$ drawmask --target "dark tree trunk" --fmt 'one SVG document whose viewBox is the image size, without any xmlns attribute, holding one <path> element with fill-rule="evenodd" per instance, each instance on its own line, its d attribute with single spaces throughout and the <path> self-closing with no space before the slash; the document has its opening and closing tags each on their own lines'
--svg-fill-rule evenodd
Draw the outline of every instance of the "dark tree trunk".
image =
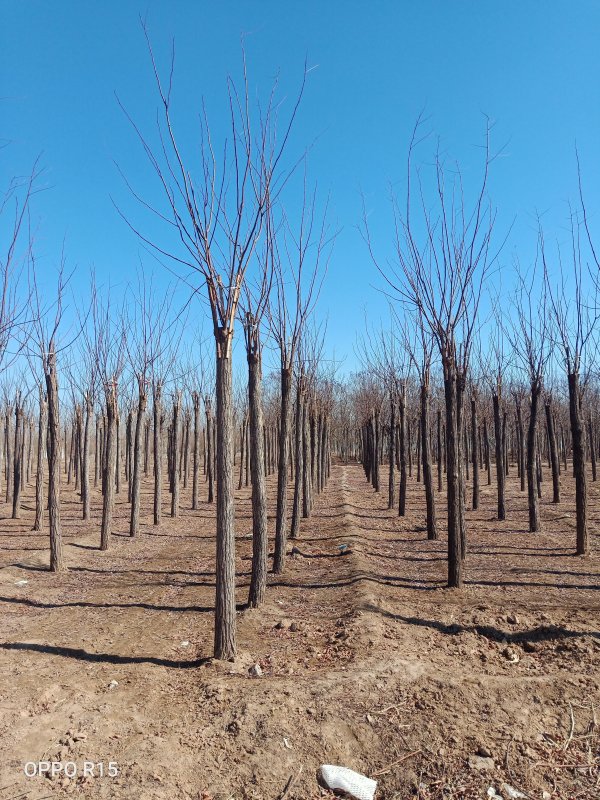
<svg viewBox="0 0 600 800">
<path fill-rule="evenodd" d="M 47 403 L 45 394 L 40 386 L 39 393 L 39 409 L 38 432 L 37 455 L 36 486 L 36 494 L 35 517 L 33 528 L 34 531 L 41 531 L 44 523 L 44 451 L 46 447 L 47 415 Z"/>
<path fill-rule="evenodd" d="M 266 489 L 262 443 L 263 414 L 262 403 L 262 381 L 261 358 L 259 352 L 248 352 L 248 388 L 249 410 L 248 424 L 249 428 L 249 443 L 251 455 L 253 535 L 252 558 L 252 569 L 248 604 L 256 609 L 263 602 L 266 589 L 268 557 Z"/>
<path fill-rule="evenodd" d="M 534 380 L 531 385 L 530 416 L 527 437 L 527 461 L 526 465 L 527 475 L 528 502 L 529 514 L 529 528 L 530 532 L 537 532 L 540 527 L 538 498 L 537 494 L 536 475 L 537 462 L 536 457 L 537 449 L 536 445 L 537 441 L 536 433 L 537 413 L 539 398 L 541 391 L 540 381 Z"/>
<path fill-rule="evenodd" d="M 162 412 L 161 404 L 162 398 L 162 383 L 156 380 L 153 384 L 153 452 L 154 489 L 153 506 L 153 519 L 154 525 L 160 525 L 162 517 Z"/>
<path fill-rule="evenodd" d="M 241 490 L 243 483 L 244 455 L 244 450 L 246 434 L 246 429 L 247 421 L 244 417 L 240 431 L 240 458 L 239 471 L 238 490 Z"/>
<path fill-rule="evenodd" d="M 472 509 L 476 511 L 479 507 L 479 464 L 477 448 L 477 435 L 478 431 L 477 408 L 477 398 L 475 392 L 471 398 L 471 448 L 473 481 L 472 490 Z"/>
<path fill-rule="evenodd" d="M 292 367 L 282 366 L 281 371 L 281 428 L 279 436 L 279 445 L 276 520 L 275 543 L 273 570 L 275 574 L 280 574 L 284 569 L 287 534 L 287 508 L 288 500 L 287 493 L 288 481 L 289 431 L 291 415 L 291 395 Z"/>
<path fill-rule="evenodd" d="M 570 372 L 568 376 L 569 400 L 569 409 L 573 454 L 573 468 L 575 480 L 576 520 L 576 555 L 586 555 L 589 551 L 589 535 L 587 525 L 587 493 L 585 469 L 584 438 L 583 416 L 581 406 L 581 396 L 578 372 Z"/>
<path fill-rule="evenodd" d="M 142 434 L 145 423 L 145 413 L 147 401 L 145 383 L 143 376 L 138 376 L 138 401 L 133 448 L 133 471 L 131 485 L 131 493 L 130 536 L 136 536 L 139 532 L 140 502 L 140 494 L 142 463 Z"/>
<path fill-rule="evenodd" d="M 497 516 L 500 521 L 506 519 L 505 496 L 505 481 L 504 454 L 502 440 L 502 428 L 500 412 L 500 408 L 501 400 L 499 391 L 493 392 L 493 407 L 494 423 L 495 445 L 496 479 L 497 477 Z"/>
<path fill-rule="evenodd" d="M 596 447 L 593 423 L 592 422 L 592 416 L 590 412 L 588 419 L 589 443 L 589 447 L 592 475 L 592 481 L 596 483 L 597 477 L 597 466 Z"/>
<path fill-rule="evenodd" d="M 194 421 L 193 440 L 193 462 L 192 485 L 192 510 L 198 510 L 199 470 L 199 459 L 200 421 L 200 398 L 198 392 L 193 392 L 192 398 L 193 402 L 193 417 Z"/>
<path fill-rule="evenodd" d="M 421 387 L 421 431 L 423 474 L 426 504 L 426 515 L 427 537 L 430 541 L 438 538 L 436 522 L 435 505 L 431 459 L 429 433 L 429 376 L 427 375 Z"/>
<path fill-rule="evenodd" d="M 520 490 L 524 493 L 526 486 L 526 475 L 525 440 L 524 427 L 523 423 L 521 401 L 517 399 L 516 404 L 517 423 L 519 442 L 519 456 Z"/>
<path fill-rule="evenodd" d="M 551 402 L 549 398 L 545 401 L 545 411 L 549 450 L 552 474 L 553 492 L 553 498 L 552 502 L 556 504 L 560 503 L 560 492 L 559 461 Z"/>
<path fill-rule="evenodd" d="M 46 359 L 45 371 L 48 411 L 48 446 L 49 450 L 48 469 L 49 476 L 48 483 L 48 501 L 50 544 L 50 570 L 54 572 L 61 572 L 66 569 L 63 558 L 60 507 L 60 460 L 61 438 L 59 406 L 58 381 L 56 367 L 56 355 L 54 346 L 51 342 Z"/>
<path fill-rule="evenodd" d="M 104 551 L 108 550 L 112 531 L 112 520 L 114 509 L 115 485 L 117 423 L 118 410 L 117 397 L 117 386 L 115 381 L 108 383 L 105 390 L 106 398 L 106 426 L 107 430 L 106 447 L 106 459 L 105 474 L 103 478 L 104 487 L 103 510 L 101 528 L 101 540 L 100 549 Z"/>
<path fill-rule="evenodd" d="M 5 434 L 6 456 L 6 490 L 5 499 L 6 503 L 11 503 L 13 491 L 13 481 L 14 477 L 13 470 L 13 448 L 11 440 L 11 417 L 12 409 L 9 407 L 6 412 L 5 419 Z"/>
<path fill-rule="evenodd" d="M 399 440 L 400 462 L 399 506 L 398 509 L 399 516 L 405 516 L 406 512 L 407 478 L 406 430 L 406 390 L 404 386 L 401 389 L 399 399 Z"/>
<path fill-rule="evenodd" d="M 301 506 L 303 487 L 303 441 L 302 410 L 304 402 L 302 383 L 303 379 L 300 375 L 297 382 L 297 389 L 295 419 L 295 478 L 290 539 L 296 539 L 298 535 L 301 511 Z"/>
<path fill-rule="evenodd" d="M 81 474 L 82 515 L 84 520 L 89 520 L 91 513 L 90 480 L 90 428 L 93 412 L 92 402 L 88 394 L 85 395 L 85 417 L 83 433 Z"/>
<path fill-rule="evenodd" d="M 457 414 L 457 377 L 455 364 L 451 361 L 444 364 L 444 385 L 446 417 L 447 510 L 448 532 L 448 586 L 452 588 L 461 588 L 463 581 L 463 561 L 461 549 L 461 491 L 459 473 L 460 468 L 459 433 L 459 422 Z"/>
<path fill-rule="evenodd" d="M 438 488 L 438 492 L 441 492 L 443 487 L 442 466 L 442 414 L 441 409 L 438 408 L 437 413 L 437 468 Z"/>
<path fill-rule="evenodd" d="M 486 465 L 487 479 L 487 486 L 491 485 L 491 456 L 489 434 L 487 422 L 487 417 L 484 417 L 483 423 L 484 433 L 484 445 Z"/>
<path fill-rule="evenodd" d="M 172 428 L 172 484 L 171 507 L 171 518 L 178 517 L 179 513 L 180 485 L 179 466 L 179 461 L 180 435 L 179 437 L 180 396 L 177 392 L 173 405 Z"/>
<path fill-rule="evenodd" d="M 389 447 L 388 453 L 389 463 L 388 488 L 388 509 L 395 508 L 395 442 L 396 422 L 395 413 L 396 411 L 394 393 L 390 393 L 390 416 Z"/>
<path fill-rule="evenodd" d="M 302 518 L 308 518 L 310 513 L 310 488 L 311 484 L 310 465 L 310 440 L 308 399 L 302 404 L 302 440 L 303 454 L 302 458 L 303 466 L 303 479 L 302 483 L 303 491 L 302 514 Z"/>
<path fill-rule="evenodd" d="M 22 458 L 23 444 L 22 440 L 23 434 L 23 409 L 21 405 L 20 399 L 17 399 L 15 406 L 14 456 L 13 457 L 13 486 L 12 519 L 19 519 L 21 512 L 22 469 Z"/>
<path fill-rule="evenodd" d="M 206 434 L 207 448 L 206 455 L 207 463 L 206 476 L 208 483 L 208 503 L 214 502 L 214 458 L 213 443 L 214 443 L 212 410 L 210 400 L 205 397 L 206 425 Z"/>
</svg>

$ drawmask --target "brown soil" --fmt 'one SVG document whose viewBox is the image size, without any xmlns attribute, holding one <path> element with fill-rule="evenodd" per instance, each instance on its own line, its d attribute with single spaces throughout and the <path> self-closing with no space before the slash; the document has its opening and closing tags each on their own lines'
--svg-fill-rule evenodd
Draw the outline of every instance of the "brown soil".
<svg viewBox="0 0 600 800">
<path fill-rule="evenodd" d="M 211 661 L 215 509 L 204 503 L 200 512 L 189 512 L 189 489 L 183 493 L 181 516 L 155 529 L 145 515 L 139 538 L 128 538 L 126 492 L 120 495 L 116 531 L 109 552 L 99 552 L 99 497 L 91 524 L 80 522 L 80 507 L 72 487 L 64 487 L 63 513 L 68 574 L 48 573 L 47 535 L 32 533 L 31 488 L 26 494 L 22 521 L 0 520 L 0 798 L 86 797 L 99 798 L 308 799 L 322 796 L 314 775 L 321 763 L 342 764 L 379 780 L 377 798 L 487 798 L 489 786 L 508 797 L 504 782 L 533 798 L 600 798 L 600 761 L 597 721 L 600 704 L 600 557 L 574 557 L 573 482 L 563 474 L 564 502 L 552 507 L 547 475 L 542 506 L 543 533 L 527 533 L 526 501 L 511 474 L 508 487 L 508 520 L 500 524 L 494 517 L 495 487 L 482 486 L 482 509 L 468 513 L 469 549 L 466 586 L 461 592 L 444 589 L 446 569 L 442 495 L 438 500 L 441 541 L 425 540 L 423 487 L 410 481 L 409 515 L 401 521 L 367 485 L 360 467 L 337 465 L 311 519 L 306 521 L 283 577 L 271 576 L 267 602 L 259 611 L 243 610 L 249 581 L 251 520 L 247 488 L 238 493 L 238 658 L 234 664 Z M 118 762 L 119 776 L 67 780 L 24 776 L 24 764 L 44 760 L 84 762 Z M 592 546 L 599 551 L 600 495 L 596 484 L 590 484 Z M 143 506 L 150 512 L 150 485 L 145 484 Z M 247 670 L 258 662 L 262 676 L 253 678 Z"/>
</svg>

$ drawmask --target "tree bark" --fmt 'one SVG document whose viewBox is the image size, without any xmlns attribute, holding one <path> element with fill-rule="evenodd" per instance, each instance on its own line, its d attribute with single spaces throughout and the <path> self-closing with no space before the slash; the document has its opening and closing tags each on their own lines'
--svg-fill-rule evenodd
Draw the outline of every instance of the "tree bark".
<svg viewBox="0 0 600 800">
<path fill-rule="evenodd" d="M 144 376 L 138 375 L 138 401 L 133 448 L 133 457 L 131 489 L 130 536 L 134 538 L 139 532 L 140 502 L 141 471 L 142 473 L 142 437 L 145 421 L 145 413 L 147 401 Z"/>
<path fill-rule="evenodd" d="M 476 511 L 479 507 L 479 466 L 477 442 L 478 427 L 477 412 L 477 397 L 474 391 L 471 400 L 471 448 L 473 481 L 472 488 L 472 509 Z"/>
<path fill-rule="evenodd" d="M 493 406 L 494 424 L 496 475 L 497 483 L 497 514 L 498 520 L 503 520 L 506 518 L 505 495 L 505 480 L 504 457 L 502 438 L 502 426 L 500 412 L 501 399 L 499 388 L 493 394 Z"/>
<path fill-rule="evenodd" d="M 50 570 L 54 572 L 61 572 L 66 570 L 63 556 L 60 505 L 60 460 L 61 438 L 59 404 L 58 383 L 56 365 L 56 355 L 53 343 L 50 343 L 45 365 L 45 372 L 48 412 L 48 443 L 49 449 L 48 470 L 49 474 L 48 487 L 48 501 L 50 544 Z"/>
<path fill-rule="evenodd" d="M 44 451 L 46 447 L 47 415 L 47 403 L 45 395 L 40 385 L 39 394 L 39 408 L 38 431 L 37 456 L 36 485 L 36 494 L 35 517 L 33 528 L 34 531 L 41 531 L 44 523 Z"/>
<path fill-rule="evenodd" d="M 303 445 L 302 410 L 304 401 L 303 394 L 303 378 L 299 375 L 297 383 L 297 388 L 295 418 L 295 478 L 290 539 L 296 539 L 299 531 L 301 502 L 302 498 L 303 484 Z"/>
<path fill-rule="evenodd" d="M 200 457 L 199 447 L 200 433 L 200 397 L 198 392 L 193 392 L 192 398 L 193 402 L 193 417 L 194 421 L 193 440 L 193 460 L 192 483 L 192 510 L 198 510 L 198 498 Z"/>
<path fill-rule="evenodd" d="M 90 395 L 86 393 L 85 398 L 85 417 L 83 433 L 82 450 L 81 479 L 82 514 L 83 520 L 89 520 L 91 513 L 90 480 L 90 428 L 93 412 L 93 408 Z"/>
<path fill-rule="evenodd" d="M 22 469 L 22 458 L 23 444 L 22 440 L 23 434 L 23 410 L 19 397 L 15 404 L 15 420 L 14 443 L 13 468 L 13 488 L 12 519 L 19 519 L 21 512 Z"/>
<path fill-rule="evenodd" d="M 154 525 L 160 525 L 162 517 L 162 484 L 163 480 L 162 465 L 162 409 L 161 405 L 162 397 L 162 382 L 156 379 L 153 384 L 153 462 L 154 484 L 153 511 L 153 519 Z"/>
<path fill-rule="evenodd" d="M 233 446 L 234 432 L 232 398 L 232 366 L 231 362 L 232 332 L 219 329 L 216 344 L 217 349 L 216 368 L 217 419 L 216 442 L 217 479 L 216 582 L 214 654 L 216 658 L 224 660 L 234 660 L 236 651 L 235 559 L 235 538 L 233 470 Z"/>
<path fill-rule="evenodd" d="M 248 352 L 248 389 L 249 411 L 248 421 L 249 431 L 250 462 L 252 477 L 252 503 L 253 525 L 252 556 L 252 569 L 248 604 L 256 609 L 263 601 L 266 590 L 268 549 L 266 491 L 264 465 L 262 446 L 263 411 L 262 406 L 262 376 L 260 352 Z"/>
<path fill-rule="evenodd" d="M 426 514 L 427 536 L 428 540 L 437 540 L 438 536 L 436 522 L 435 505 L 429 435 L 429 375 L 427 375 L 421 386 L 421 445 L 426 505 Z"/>
<path fill-rule="evenodd" d="M 548 397 L 545 403 L 545 411 L 549 450 L 552 474 L 553 490 L 553 498 L 552 502 L 556 504 L 560 503 L 560 489 L 559 462 L 551 401 Z"/>
<path fill-rule="evenodd" d="M 287 538 L 287 502 L 289 443 L 289 431 L 291 415 L 291 399 L 292 367 L 282 366 L 281 371 L 281 428 L 279 438 L 279 450 L 276 517 L 275 546 L 273 568 L 274 574 L 280 574 L 283 570 L 285 561 Z"/>
<path fill-rule="evenodd" d="M 172 428 L 172 483 L 171 506 L 171 518 L 178 517 L 179 513 L 180 485 L 179 462 L 180 435 L 179 437 L 180 395 L 177 391 L 173 405 Z"/>
<path fill-rule="evenodd" d="M 451 361 L 446 361 L 444 365 L 444 386 L 446 417 L 446 458 L 447 500 L 448 548 L 448 587 L 453 588 L 461 588 L 463 581 L 463 562 L 461 550 L 461 513 L 460 509 L 461 497 L 459 474 L 460 464 L 459 465 L 460 454 L 458 448 L 459 428 L 457 414 L 457 377 L 455 364 Z"/>
<path fill-rule="evenodd" d="M 114 509 L 115 488 L 116 448 L 117 430 L 116 426 L 118 413 L 117 394 L 117 386 L 116 381 L 110 381 L 105 388 L 106 410 L 106 444 L 105 473 L 103 477 L 104 491 L 100 549 L 104 551 L 108 550 L 112 531 L 112 520 Z"/>
<path fill-rule="evenodd" d="M 537 450 L 536 443 L 536 433 L 537 413 L 539 398 L 541 391 L 541 386 L 539 380 L 533 380 L 531 384 L 530 415 L 527 437 L 527 461 L 526 465 L 527 477 L 528 500 L 529 516 L 529 528 L 530 532 L 536 532 L 540 529 L 539 508 L 536 481 L 536 454 Z"/>
<path fill-rule="evenodd" d="M 581 396 L 578 372 L 573 371 L 568 374 L 569 402 L 569 409 L 573 454 L 573 468 L 575 480 L 576 520 L 576 555 L 586 555 L 589 551 L 589 534 L 587 524 L 587 491 L 585 469 L 584 438 L 583 416 L 581 406 Z"/>
</svg>

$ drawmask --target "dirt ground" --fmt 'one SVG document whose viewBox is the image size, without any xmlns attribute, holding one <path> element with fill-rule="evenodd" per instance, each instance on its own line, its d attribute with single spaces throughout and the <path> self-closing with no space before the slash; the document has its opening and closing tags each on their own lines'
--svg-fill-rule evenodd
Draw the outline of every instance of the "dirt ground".
<svg viewBox="0 0 600 800">
<path fill-rule="evenodd" d="M 180 518 L 152 527 L 150 483 L 144 485 L 142 529 L 137 539 L 127 536 L 126 491 L 119 496 L 116 531 L 109 552 L 99 552 L 99 496 L 91 523 L 80 522 L 80 507 L 72 487 L 64 487 L 63 515 L 68 573 L 58 576 L 48 572 L 47 534 L 32 533 L 32 489 L 27 489 L 22 520 L 10 520 L 7 504 L 0 505 L 0 800 L 62 797 L 219 800 L 308 800 L 328 795 L 317 785 L 315 773 L 323 762 L 350 767 L 378 780 L 377 798 L 533 798 L 559 800 L 600 798 L 600 630 L 600 485 L 590 484 L 593 556 L 576 558 L 572 479 L 563 473 L 563 503 L 552 506 L 549 477 L 545 477 L 541 534 L 527 533 L 526 500 L 511 469 L 505 523 L 495 519 L 495 486 L 483 485 L 480 511 L 468 513 L 469 550 L 464 590 L 447 590 L 443 493 L 437 498 L 441 540 L 426 541 L 423 487 L 410 480 L 407 518 L 387 510 L 385 493 L 374 494 L 358 465 L 334 465 L 329 484 L 303 528 L 283 577 L 270 576 L 267 602 L 262 610 L 243 610 L 249 584 L 251 519 L 248 488 L 238 492 L 237 517 L 238 634 L 239 656 L 233 664 L 211 661 L 214 590 L 214 508 L 203 502 L 200 512 L 191 512 L 189 488 L 183 492 Z M 25 764 L 40 761 L 76 762 L 75 778 L 26 777 Z M 99 776 L 111 761 L 119 765 L 117 777 Z M 85 761 L 94 763 L 94 777 L 81 775 Z M 263 672 L 256 678 L 248 670 L 257 663 Z"/>
</svg>

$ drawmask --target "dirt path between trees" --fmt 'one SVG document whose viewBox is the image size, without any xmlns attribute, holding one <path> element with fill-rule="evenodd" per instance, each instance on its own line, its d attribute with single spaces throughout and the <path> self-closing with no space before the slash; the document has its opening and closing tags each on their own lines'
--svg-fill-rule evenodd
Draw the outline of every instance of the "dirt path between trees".
<svg viewBox="0 0 600 800">
<path fill-rule="evenodd" d="M 155 529 L 150 523 L 150 483 L 144 483 L 141 533 L 134 541 L 127 536 L 127 505 L 121 495 L 110 551 L 98 552 L 100 499 L 95 497 L 93 521 L 82 524 L 76 494 L 65 486 L 64 520 L 68 574 L 57 576 L 47 572 L 46 536 L 32 533 L 31 487 L 26 493 L 23 520 L 0 520 L 0 800 L 74 795 L 87 798 L 250 798 L 257 800 L 279 798 L 293 775 L 288 800 L 320 797 L 314 773 L 322 762 L 346 765 L 380 780 L 377 798 L 480 798 L 505 783 L 535 798 L 600 798 L 597 717 L 600 704 L 600 560 L 596 555 L 583 559 L 573 557 L 572 487 L 567 484 L 560 508 L 542 503 L 543 534 L 529 535 L 526 530 L 525 500 L 512 476 L 508 486 L 508 521 L 495 521 L 493 487 L 483 486 L 481 511 L 468 513 L 469 550 L 466 587 L 459 592 L 446 590 L 443 497 L 438 497 L 441 540 L 428 543 L 423 528 L 423 487 L 410 480 L 407 517 L 401 521 L 369 487 L 359 466 L 336 466 L 311 520 L 304 520 L 283 576 L 272 576 L 264 609 L 243 610 L 249 585 L 251 517 L 248 488 L 240 491 L 237 505 L 238 657 L 233 665 L 211 661 L 214 590 L 214 509 L 204 502 L 199 512 L 190 512 L 189 488 L 183 492 L 181 516 Z M 27 778 L 24 764 L 46 760 L 94 762 L 94 777 Z M 591 485 L 593 546 L 600 550 L 598 489 Z M 118 777 L 99 776 L 99 763 L 117 762 Z M 261 677 L 248 674 L 254 663 L 261 666 Z M 268 495 L 275 495 L 272 475 Z"/>
</svg>

